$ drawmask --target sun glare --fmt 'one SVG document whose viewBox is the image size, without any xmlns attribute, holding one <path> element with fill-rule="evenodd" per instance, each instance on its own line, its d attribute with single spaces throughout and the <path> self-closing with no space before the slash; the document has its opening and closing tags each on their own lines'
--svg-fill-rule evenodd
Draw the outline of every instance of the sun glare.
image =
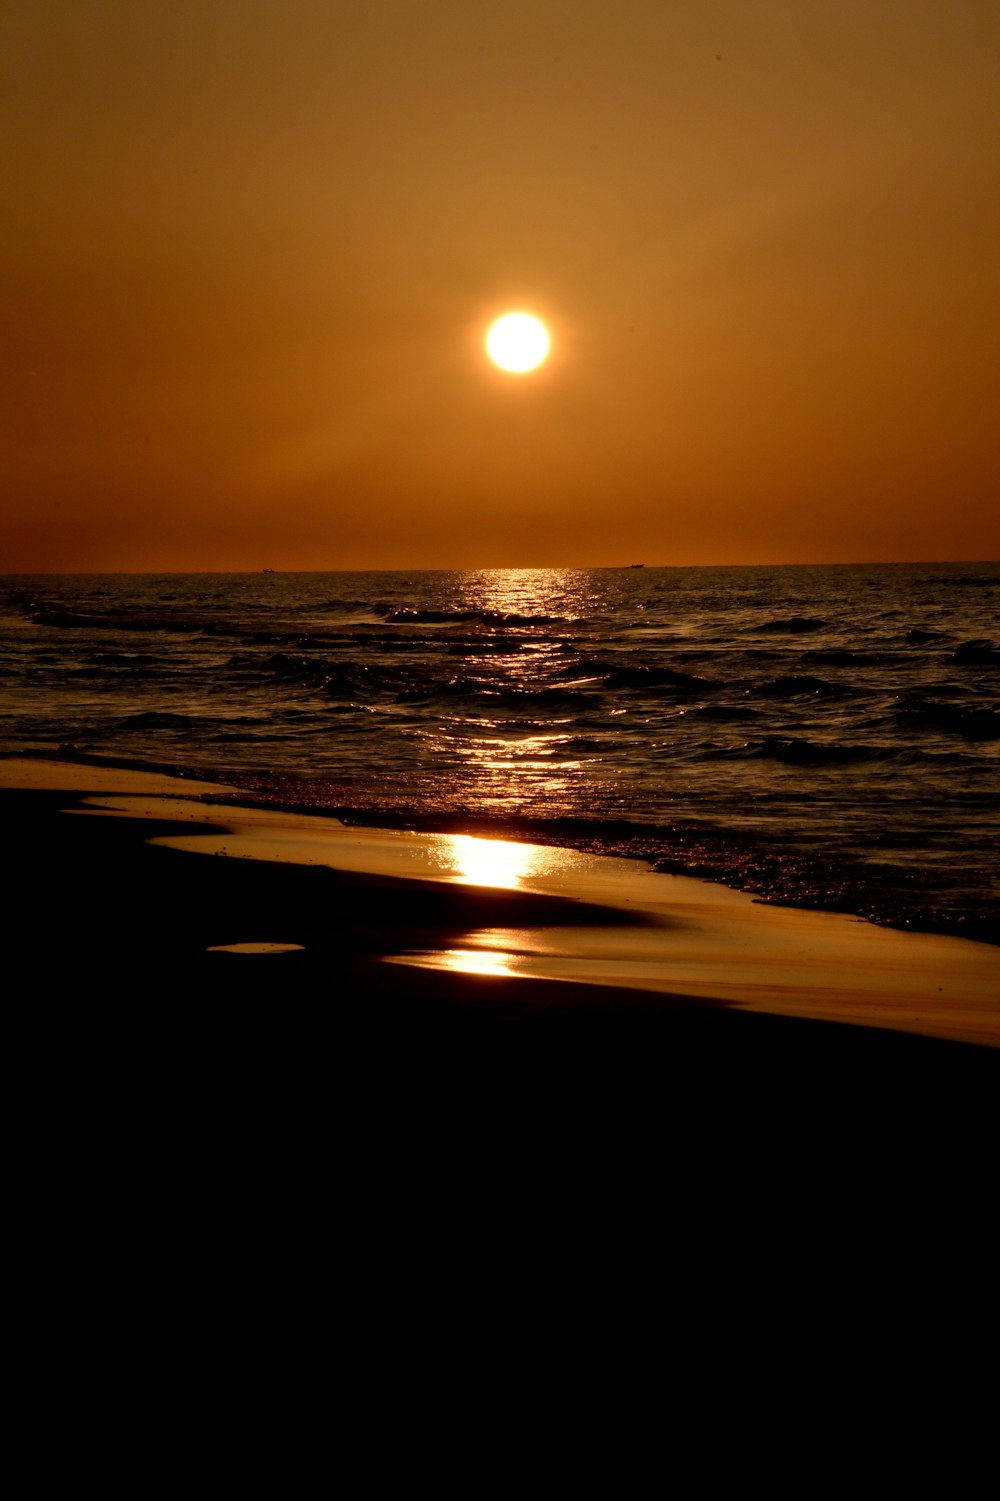
<svg viewBox="0 0 1000 1501">
<path fill-rule="evenodd" d="M 486 341 L 487 353 L 497 366 L 510 373 L 524 373 L 534 369 L 544 361 L 550 350 L 550 337 L 544 324 L 534 315 L 523 312 L 512 312 L 501 317 L 490 327 Z"/>
</svg>

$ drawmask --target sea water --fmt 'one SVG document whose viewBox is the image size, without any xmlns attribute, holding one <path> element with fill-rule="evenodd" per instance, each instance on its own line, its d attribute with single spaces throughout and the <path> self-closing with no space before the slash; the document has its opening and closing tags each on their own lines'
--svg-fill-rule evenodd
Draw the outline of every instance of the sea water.
<svg viewBox="0 0 1000 1501">
<path fill-rule="evenodd" d="M 0 749 L 104 757 L 230 781 L 259 796 L 367 820 L 515 833 L 652 858 L 664 867 L 724 879 L 764 895 L 996 940 L 1000 890 L 1000 566 L 993 564 L 154 575 L 0 577 Z"/>
</svg>

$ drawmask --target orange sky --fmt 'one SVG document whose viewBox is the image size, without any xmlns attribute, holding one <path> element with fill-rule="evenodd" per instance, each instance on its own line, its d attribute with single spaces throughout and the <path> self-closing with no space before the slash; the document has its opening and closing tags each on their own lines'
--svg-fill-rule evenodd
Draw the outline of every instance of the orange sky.
<svg viewBox="0 0 1000 1501">
<path fill-rule="evenodd" d="M 0 571 L 500 566 L 997 558 L 1000 554 L 1000 7 L 992 0 L 510 0 L 492 9 L 464 0 L 182 0 L 146 7 L 127 0 L 36 0 L 11 7 L 0 57 L 0 132 L 7 157 L 0 243 L 4 302 Z M 554 355 L 538 373 L 513 378 L 489 366 L 481 346 L 490 319 L 513 306 L 532 309 L 550 322 Z"/>
</svg>

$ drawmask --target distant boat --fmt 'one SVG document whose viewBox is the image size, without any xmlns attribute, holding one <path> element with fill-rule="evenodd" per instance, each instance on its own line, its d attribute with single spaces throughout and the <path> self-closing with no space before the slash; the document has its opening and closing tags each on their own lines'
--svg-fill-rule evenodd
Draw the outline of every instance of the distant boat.
<svg viewBox="0 0 1000 1501">
<path fill-rule="evenodd" d="M 273 568 L 267 567 L 262 569 L 262 573 L 267 574 L 274 574 L 276 570 Z"/>
<path fill-rule="evenodd" d="M 634 569 L 642 568 L 646 565 L 640 562 L 641 563 L 635 563 L 628 565 L 628 567 Z"/>
</svg>

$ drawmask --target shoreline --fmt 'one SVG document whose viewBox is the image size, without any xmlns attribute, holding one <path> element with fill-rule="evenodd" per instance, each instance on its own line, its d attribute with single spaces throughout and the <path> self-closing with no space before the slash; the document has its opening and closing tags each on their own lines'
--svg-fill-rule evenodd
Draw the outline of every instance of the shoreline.
<svg viewBox="0 0 1000 1501">
<path fill-rule="evenodd" d="M 1000 1045 L 1000 954 L 984 943 L 896 931 L 837 915 L 762 904 L 718 884 L 653 872 L 636 861 L 497 840 L 347 827 L 330 818 L 227 805 L 232 790 L 220 784 L 111 767 L 10 758 L 0 763 L 0 797 L 22 888 L 15 926 L 55 985 L 71 986 L 83 967 L 93 966 L 109 996 L 133 994 L 137 976 L 156 976 L 191 997 L 267 997 L 282 991 L 380 1009 L 385 1024 L 409 1035 L 427 1025 L 464 1029 L 544 1027 L 667 1028 L 720 1037 L 796 1035 L 796 1047 L 850 1047 L 918 1053 L 922 1044 L 990 1056 Z M 55 888 L 58 920 L 36 894 L 47 883 Z M 269 952 L 233 951 L 233 945 L 288 945 Z"/>
<path fill-rule="evenodd" d="M 165 777 L 182 786 L 203 785 L 205 803 L 221 802 L 250 810 L 268 809 L 366 829 L 394 830 L 417 834 L 470 834 L 475 837 L 526 842 L 587 854 L 640 861 L 661 873 L 684 877 L 747 894 L 761 904 L 810 912 L 834 913 L 903 933 L 954 937 L 1000 948 L 1000 917 L 994 904 L 970 903 L 938 905 L 932 872 L 857 865 L 803 849 L 773 850 L 761 836 L 717 828 L 710 823 L 665 829 L 624 819 L 594 821 L 579 817 L 494 816 L 480 811 L 428 810 L 385 799 L 385 788 L 370 806 L 357 792 L 323 778 L 290 778 L 286 775 L 237 773 L 230 780 L 211 769 L 91 753 L 67 746 L 62 752 L 40 747 L 0 753 L 0 777 L 5 761 L 15 765 L 41 761 L 66 768 L 70 778 L 75 766 L 105 777 L 116 772 Z"/>
</svg>

